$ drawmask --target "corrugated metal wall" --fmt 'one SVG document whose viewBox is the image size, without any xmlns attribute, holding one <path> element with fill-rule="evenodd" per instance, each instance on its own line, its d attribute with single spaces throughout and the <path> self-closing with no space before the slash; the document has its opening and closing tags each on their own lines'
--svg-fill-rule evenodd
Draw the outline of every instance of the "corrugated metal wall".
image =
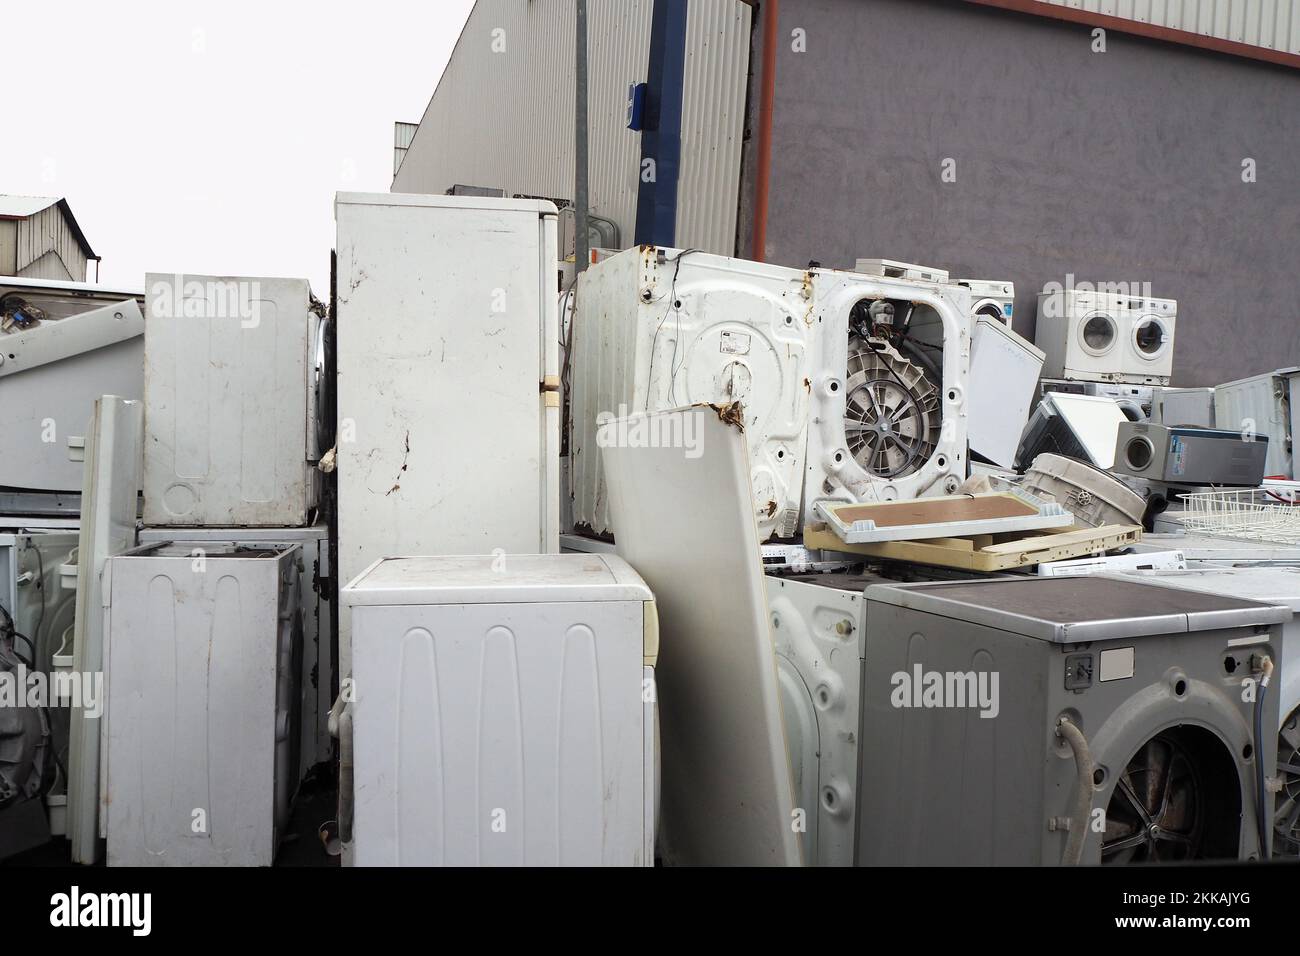
<svg viewBox="0 0 1300 956">
<path fill-rule="evenodd" d="M 572 201 L 574 173 L 574 4 L 569 0 L 478 0 L 393 182 L 393 192 L 442 193 L 455 184 L 502 187 L 507 193 Z M 683 105 L 683 169 L 679 192 L 678 244 L 732 255 L 749 50 L 750 8 L 740 0 L 692 0 L 687 27 L 687 71 Z M 591 212 L 617 222 L 625 244 L 631 242 L 635 221 L 641 135 L 626 129 L 626 96 L 629 83 L 645 81 L 653 0 L 589 0 L 589 52 L 590 190 Z"/>
<path fill-rule="evenodd" d="M 1044 3 L 1137 21 L 1269 49 L 1300 54 L 1300 0 L 1039 0 Z"/>
<path fill-rule="evenodd" d="M 85 280 L 87 257 L 59 207 L 56 203 L 27 218 L 16 221 L 16 253 L 14 274 L 33 278 Z"/>
</svg>

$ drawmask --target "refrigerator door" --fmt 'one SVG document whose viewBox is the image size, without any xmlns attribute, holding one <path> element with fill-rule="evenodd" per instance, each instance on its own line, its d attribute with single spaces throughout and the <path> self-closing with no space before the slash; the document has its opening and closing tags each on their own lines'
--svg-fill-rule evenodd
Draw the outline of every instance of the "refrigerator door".
<svg viewBox="0 0 1300 956">
<path fill-rule="evenodd" d="M 750 461 L 737 409 L 696 406 L 613 421 L 600 428 L 599 438 L 619 554 L 639 573 L 655 595 L 661 637 L 656 679 L 662 746 L 661 851 L 665 861 L 693 865 L 800 865 L 801 839 L 794 829 L 794 791 L 781 710 L 778 670 L 751 496 Z M 640 440 L 647 435 L 683 435 L 683 448 Z"/>
<path fill-rule="evenodd" d="M 397 554 L 475 554 L 558 552 L 558 345 L 554 207 L 546 202 L 469 197 L 340 194 L 336 201 L 338 320 L 337 463 L 339 497 L 339 575 L 347 583 L 377 558 Z M 340 621 L 340 674 L 348 674 L 350 629 L 347 619 Z"/>
<path fill-rule="evenodd" d="M 68 802 L 68 829 L 74 863 L 94 864 L 99 858 L 98 827 L 101 719 L 104 702 L 103 616 L 102 569 L 107 558 L 133 547 L 141 472 L 142 403 L 105 395 L 95 403 L 92 426 L 87 437 L 77 569 L 77 586 L 74 634 L 73 671 L 98 685 L 97 708 L 73 707 L 71 717 Z"/>
</svg>

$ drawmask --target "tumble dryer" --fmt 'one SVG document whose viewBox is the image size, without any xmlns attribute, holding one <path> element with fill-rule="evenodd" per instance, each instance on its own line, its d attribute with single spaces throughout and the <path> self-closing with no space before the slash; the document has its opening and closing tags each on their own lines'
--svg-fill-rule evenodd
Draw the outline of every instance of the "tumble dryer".
<svg viewBox="0 0 1300 956">
<path fill-rule="evenodd" d="M 867 591 L 857 855 L 858 864 L 1036 865 L 1257 859 L 1271 850 L 1270 811 L 1260 812 L 1277 756 L 1278 697 L 1246 693 L 1246 682 L 1282 658 L 1282 625 L 1293 617 L 1289 608 L 1109 576 L 1015 578 L 871 587 Z M 1257 707 L 1260 724 L 1271 731 L 1257 736 L 1253 728 Z"/>
</svg>

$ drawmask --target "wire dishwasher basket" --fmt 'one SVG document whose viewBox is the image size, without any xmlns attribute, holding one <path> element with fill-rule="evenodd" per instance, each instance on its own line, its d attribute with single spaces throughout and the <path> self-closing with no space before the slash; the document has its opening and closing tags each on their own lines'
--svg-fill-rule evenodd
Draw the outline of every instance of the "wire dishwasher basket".
<svg viewBox="0 0 1300 956">
<path fill-rule="evenodd" d="M 1256 488 L 1192 493 L 1182 496 L 1184 510 L 1181 519 L 1187 531 L 1213 536 L 1293 544 L 1300 544 L 1300 502 L 1291 491 Z"/>
</svg>

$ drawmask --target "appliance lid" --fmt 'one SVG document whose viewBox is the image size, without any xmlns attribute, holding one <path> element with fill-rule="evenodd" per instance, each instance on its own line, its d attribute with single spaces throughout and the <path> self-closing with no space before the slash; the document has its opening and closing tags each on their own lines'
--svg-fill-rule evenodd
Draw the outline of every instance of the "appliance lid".
<svg viewBox="0 0 1300 956">
<path fill-rule="evenodd" d="M 1232 597 L 1174 588 L 1125 576 L 1099 575 L 1080 577 L 999 578 L 974 581 L 872 586 L 866 590 L 867 599 L 979 624 L 1054 643 L 1067 644 L 1236 627 L 1284 623 L 1292 619 L 1292 609 Z"/>
<path fill-rule="evenodd" d="M 1215 594 L 1230 594 L 1239 598 L 1288 607 L 1294 612 L 1300 612 L 1300 567 L 1240 567 L 1236 568 L 1191 568 L 1184 570 L 1157 572 L 1138 571 L 1130 573 L 1141 581 Z"/>
<path fill-rule="evenodd" d="M 639 575 L 622 558 L 612 554 L 583 553 L 574 554 L 517 555 L 511 554 L 401 557 L 383 558 L 373 563 L 343 589 L 341 599 L 344 606 L 379 605 L 513 603 L 550 603 L 564 601 L 651 601 L 654 597 Z"/>
</svg>

